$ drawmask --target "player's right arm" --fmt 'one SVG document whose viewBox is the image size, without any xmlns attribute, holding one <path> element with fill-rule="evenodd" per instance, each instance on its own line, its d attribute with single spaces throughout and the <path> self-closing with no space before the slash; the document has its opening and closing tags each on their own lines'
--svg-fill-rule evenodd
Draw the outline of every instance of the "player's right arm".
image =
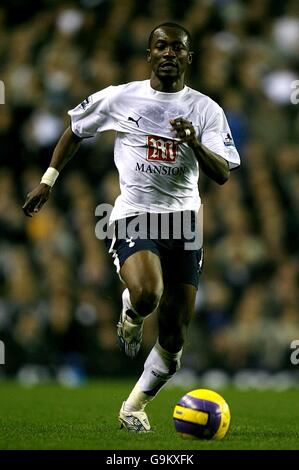
<svg viewBox="0 0 299 470">
<path fill-rule="evenodd" d="M 32 217 L 33 214 L 38 212 L 48 199 L 50 195 L 52 187 L 58 174 L 69 160 L 74 156 L 78 149 L 82 140 L 83 139 L 74 134 L 70 127 L 68 127 L 59 140 L 54 150 L 49 167 L 42 179 L 40 184 L 29 193 L 22 208 L 26 216 Z"/>
<path fill-rule="evenodd" d="M 74 156 L 78 149 L 82 140 L 83 139 L 95 136 L 96 133 L 107 130 L 115 130 L 115 118 L 111 116 L 109 104 L 109 97 L 119 88 L 110 86 L 84 99 L 84 101 L 68 112 L 71 119 L 71 126 L 67 128 L 55 147 L 51 161 L 48 169 L 43 176 L 40 184 L 27 195 L 23 210 L 26 215 L 30 217 L 35 213 L 37 213 L 48 199 L 52 188 L 59 173 L 68 161 Z"/>
</svg>

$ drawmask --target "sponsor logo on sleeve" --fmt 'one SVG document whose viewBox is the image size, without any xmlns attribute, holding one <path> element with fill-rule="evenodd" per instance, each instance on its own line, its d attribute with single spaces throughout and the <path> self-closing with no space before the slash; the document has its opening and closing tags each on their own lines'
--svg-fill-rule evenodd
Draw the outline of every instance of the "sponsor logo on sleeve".
<svg viewBox="0 0 299 470">
<path fill-rule="evenodd" d="M 88 108 L 92 103 L 91 97 L 89 97 L 91 96 L 87 97 L 82 101 L 80 105 L 83 109 L 84 110 Z"/>
<path fill-rule="evenodd" d="M 231 146 L 235 147 L 234 141 L 230 133 L 229 132 L 225 132 L 221 134 L 223 139 L 224 145 L 227 146 Z"/>
</svg>

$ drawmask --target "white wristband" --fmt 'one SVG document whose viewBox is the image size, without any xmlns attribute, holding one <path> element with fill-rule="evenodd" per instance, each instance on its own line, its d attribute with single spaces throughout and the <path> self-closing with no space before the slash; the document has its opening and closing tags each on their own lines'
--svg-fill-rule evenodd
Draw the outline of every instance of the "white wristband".
<svg viewBox="0 0 299 470">
<path fill-rule="evenodd" d="M 42 183 L 46 184 L 52 188 L 59 174 L 58 170 L 52 167 L 49 167 L 46 171 L 42 177 L 41 182 Z"/>
</svg>

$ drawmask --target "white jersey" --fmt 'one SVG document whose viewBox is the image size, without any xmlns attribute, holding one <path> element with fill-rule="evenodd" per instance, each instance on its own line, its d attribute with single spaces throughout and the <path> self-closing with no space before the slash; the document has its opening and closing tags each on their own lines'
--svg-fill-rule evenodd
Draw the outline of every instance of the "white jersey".
<svg viewBox="0 0 299 470">
<path fill-rule="evenodd" d="M 121 194 L 116 200 L 110 221 L 146 212 L 171 212 L 187 210 L 199 211 L 200 201 L 198 187 L 199 165 L 192 149 L 175 137 L 169 121 L 178 117 L 182 117 L 192 122 L 198 139 L 204 145 L 228 161 L 230 168 L 239 166 L 240 158 L 234 144 L 226 118 L 220 106 L 207 96 L 186 86 L 181 91 L 172 93 L 159 92 L 152 88 L 148 79 L 115 86 L 110 86 L 90 96 L 68 113 L 71 117 L 72 131 L 81 138 L 86 138 L 107 130 L 116 130 L 114 153 L 114 160 L 119 173 Z"/>
</svg>

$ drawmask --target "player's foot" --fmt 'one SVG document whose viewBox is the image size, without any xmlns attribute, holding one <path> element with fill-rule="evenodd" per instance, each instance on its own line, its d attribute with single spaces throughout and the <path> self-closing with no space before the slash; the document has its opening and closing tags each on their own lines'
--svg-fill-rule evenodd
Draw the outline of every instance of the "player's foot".
<svg viewBox="0 0 299 470">
<path fill-rule="evenodd" d="M 126 289 L 122 295 L 123 306 L 122 310 L 117 327 L 117 333 L 119 346 L 122 351 L 129 357 L 134 358 L 138 354 L 141 344 L 142 339 L 143 321 L 138 322 L 130 317 L 127 313 L 131 313 L 134 314 L 130 308 L 131 307 L 129 299 L 128 290 Z"/>
<path fill-rule="evenodd" d="M 151 428 L 147 415 L 144 411 L 124 411 L 125 403 L 124 401 L 120 410 L 118 419 L 121 425 L 121 429 L 124 428 L 131 432 L 135 432 L 139 433 L 150 432 Z"/>
</svg>

